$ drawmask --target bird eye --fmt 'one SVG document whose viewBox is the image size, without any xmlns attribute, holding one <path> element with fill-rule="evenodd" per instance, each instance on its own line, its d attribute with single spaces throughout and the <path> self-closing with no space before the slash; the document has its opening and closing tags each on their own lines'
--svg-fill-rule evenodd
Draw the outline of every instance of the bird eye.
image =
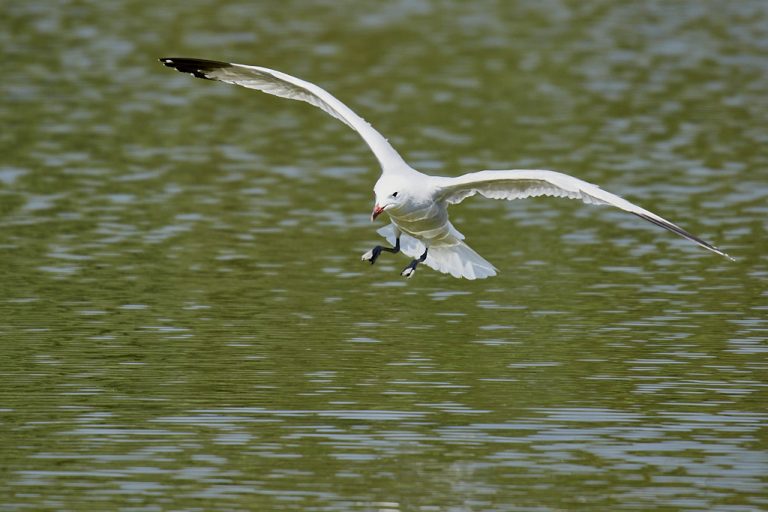
<svg viewBox="0 0 768 512">
<path fill-rule="evenodd" d="M 394 198 L 395 197 L 397 197 L 398 193 L 399 192 L 395 192 L 390 196 Z"/>
</svg>

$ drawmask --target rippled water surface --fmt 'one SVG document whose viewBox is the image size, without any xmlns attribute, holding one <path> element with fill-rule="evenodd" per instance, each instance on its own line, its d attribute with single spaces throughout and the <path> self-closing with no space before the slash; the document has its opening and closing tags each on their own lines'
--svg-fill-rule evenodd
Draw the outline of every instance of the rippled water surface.
<svg viewBox="0 0 768 512">
<path fill-rule="evenodd" d="M 0 510 L 169 510 L 488 511 L 623 510 L 748 511 L 768 509 L 768 270 L 766 232 L 768 209 L 768 7 L 764 1 L 532 2 L 83 2 L 11 2 L 3 7 L 0 157 Z M 175 55 L 234 60 L 277 68 L 324 85 L 381 130 L 416 168 L 444 176 L 488 168 L 555 168 L 596 183 L 658 212 L 731 253 L 738 261 L 730 262 L 621 212 L 551 198 L 507 203 L 474 199 L 452 209 L 453 218 L 475 248 L 502 271 L 497 278 L 469 283 L 422 268 L 411 281 L 398 276 L 407 259 L 385 253 L 375 267 L 360 263 L 359 256 L 379 240 L 369 218 L 377 163 L 354 133 L 317 109 L 226 85 L 196 80 L 161 67 L 156 58 Z"/>
</svg>

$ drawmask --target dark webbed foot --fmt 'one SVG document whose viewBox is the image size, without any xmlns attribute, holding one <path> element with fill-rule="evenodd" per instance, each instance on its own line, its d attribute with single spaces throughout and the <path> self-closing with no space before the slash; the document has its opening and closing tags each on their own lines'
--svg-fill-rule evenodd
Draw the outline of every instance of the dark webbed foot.
<svg viewBox="0 0 768 512">
<path fill-rule="evenodd" d="M 362 255 L 362 261 L 368 261 L 373 265 L 381 253 L 383 247 L 377 245 L 372 249 L 368 251 Z"/>
<path fill-rule="evenodd" d="M 383 247 L 379 245 L 375 246 L 374 248 L 367 252 L 362 255 L 362 261 L 368 261 L 372 264 L 374 264 L 380 255 L 382 251 L 384 251 L 392 253 L 396 253 L 400 252 L 400 241 L 399 236 L 396 240 L 396 245 L 392 248 Z"/>
<path fill-rule="evenodd" d="M 428 252 L 428 247 L 421 256 L 417 259 L 412 260 L 405 268 L 401 273 L 401 275 L 407 278 L 411 278 L 414 275 L 417 265 L 425 260 L 427 256 Z"/>
</svg>

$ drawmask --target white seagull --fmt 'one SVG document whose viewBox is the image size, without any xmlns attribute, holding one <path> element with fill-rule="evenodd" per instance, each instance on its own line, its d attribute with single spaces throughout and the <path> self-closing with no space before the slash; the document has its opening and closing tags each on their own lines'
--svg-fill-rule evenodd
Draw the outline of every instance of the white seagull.
<svg viewBox="0 0 768 512">
<path fill-rule="evenodd" d="M 496 275 L 497 269 L 463 242 L 465 237 L 449 222 L 448 207 L 476 194 L 489 198 L 509 200 L 540 196 L 550 196 L 579 199 L 588 204 L 610 205 L 634 214 L 656 225 L 671 231 L 717 254 L 734 260 L 724 252 L 665 219 L 595 185 L 565 174 L 548 170 L 485 170 L 456 177 L 443 177 L 426 175 L 410 167 L 382 135 L 345 105 L 319 86 L 278 71 L 262 67 L 190 58 L 160 58 L 164 65 L 196 77 L 230 83 L 285 98 L 303 101 L 318 107 L 355 130 L 370 148 L 380 163 L 382 174 L 374 186 L 375 202 L 371 217 L 372 221 L 385 211 L 392 223 L 378 231 L 393 247 L 377 246 L 364 254 L 362 259 L 373 264 L 384 250 L 393 253 L 402 252 L 413 259 L 400 274 L 410 278 L 420 263 L 458 278 L 477 279 Z"/>
</svg>

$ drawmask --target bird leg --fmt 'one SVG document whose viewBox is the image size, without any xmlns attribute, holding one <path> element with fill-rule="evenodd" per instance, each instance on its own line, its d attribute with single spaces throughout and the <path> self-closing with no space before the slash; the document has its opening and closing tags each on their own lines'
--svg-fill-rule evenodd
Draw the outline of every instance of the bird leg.
<svg viewBox="0 0 768 512">
<path fill-rule="evenodd" d="M 377 259 L 380 255 L 382 251 L 384 251 L 392 253 L 396 253 L 400 252 L 400 239 L 401 238 L 397 237 L 395 246 L 392 248 L 383 247 L 379 245 L 375 246 L 374 248 L 367 252 L 361 257 L 362 261 L 370 261 L 371 264 L 374 264 Z"/>
<path fill-rule="evenodd" d="M 417 265 L 422 262 L 427 258 L 428 248 L 425 249 L 424 253 L 417 259 L 413 259 L 410 263 L 401 273 L 401 275 L 407 278 L 412 277 L 415 272 Z"/>
</svg>

